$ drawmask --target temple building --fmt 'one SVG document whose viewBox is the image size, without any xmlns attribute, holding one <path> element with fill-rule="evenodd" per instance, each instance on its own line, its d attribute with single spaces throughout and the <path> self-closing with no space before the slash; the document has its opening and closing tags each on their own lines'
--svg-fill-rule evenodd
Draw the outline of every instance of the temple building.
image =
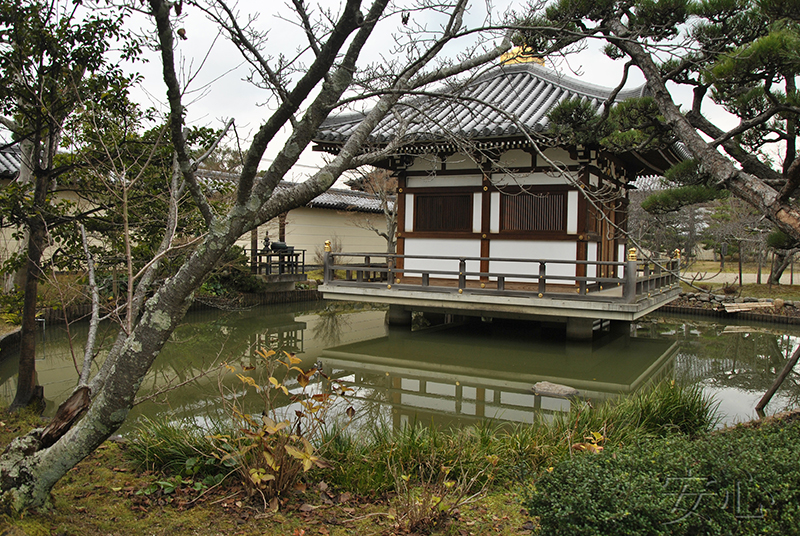
<svg viewBox="0 0 800 536">
<path fill-rule="evenodd" d="M 503 64 L 440 96 L 409 97 L 378 125 L 370 140 L 373 149 L 402 137 L 401 147 L 377 166 L 394 171 L 397 177 L 398 234 L 396 256 L 331 253 L 323 292 L 326 298 L 385 302 L 391 304 L 394 321 L 405 322 L 412 311 L 495 317 L 528 317 L 566 322 L 568 337 L 586 340 L 606 321 L 632 321 L 677 297 L 676 259 L 656 263 L 627 258 L 627 191 L 637 176 L 660 174 L 680 158 L 672 151 L 613 153 L 599 146 L 562 145 L 548 135 L 548 113 L 562 101 L 579 98 L 599 109 L 609 100 L 614 91 L 559 74 L 534 62 Z M 346 114 L 329 118 L 316 134 L 315 149 L 335 154 L 364 115 Z M 644 96 L 644 87 L 617 93 L 613 102 Z"/>
</svg>

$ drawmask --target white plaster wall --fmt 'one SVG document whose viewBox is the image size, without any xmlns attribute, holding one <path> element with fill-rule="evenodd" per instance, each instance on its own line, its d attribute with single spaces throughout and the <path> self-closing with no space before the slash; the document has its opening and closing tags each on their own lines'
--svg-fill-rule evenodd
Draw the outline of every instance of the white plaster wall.
<svg viewBox="0 0 800 536">
<path fill-rule="evenodd" d="M 499 233 L 500 229 L 500 192 L 492 192 L 490 195 L 490 233 Z"/>
<path fill-rule="evenodd" d="M 4 227 L 0 229 L 0 263 L 3 263 L 19 252 L 21 245 L 20 241 L 14 236 L 21 229 L 14 227 Z M 74 205 L 68 209 L 68 212 L 75 213 L 87 211 L 97 207 L 83 197 L 79 196 L 77 192 L 70 190 L 63 190 L 56 193 L 54 202 L 68 201 Z M 90 246 L 103 246 L 104 237 L 98 234 L 92 234 L 90 230 L 87 239 Z M 46 247 L 43 253 L 43 260 L 49 260 L 52 254 L 56 252 L 59 246 L 53 245 L 51 240 L 51 245 Z M 12 183 L 5 180 L 0 183 L 0 189 Z M 94 216 L 102 216 L 104 212 L 97 212 Z"/>
<path fill-rule="evenodd" d="M 342 251 L 355 253 L 366 252 L 385 253 L 387 247 L 385 239 L 365 227 L 372 225 L 384 232 L 386 226 L 383 214 L 338 211 L 329 209 L 316 209 L 302 207 L 289 211 L 286 222 L 286 243 L 296 249 L 306 249 L 305 258 L 307 264 L 316 264 L 315 255 L 322 252 L 325 240 L 336 240 L 342 245 Z M 268 230 L 271 241 L 277 241 L 279 236 L 278 218 L 274 218 L 258 228 L 258 246 L 262 247 L 264 235 Z M 236 245 L 250 249 L 250 232 L 237 239 Z"/>
<path fill-rule="evenodd" d="M 493 173 L 491 179 L 493 184 L 497 186 L 530 185 L 553 185 L 572 184 L 569 180 L 562 176 L 550 176 L 544 173 L 515 173 L 511 174 L 503 173 Z"/>
<path fill-rule="evenodd" d="M 569 191 L 567 194 L 567 234 L 577 234 L 578 228 L 578 191 Z"/>
<path fill-rule="evenodd" d="M 411 188 L 440 187 L 468 187 L 481 186 L 482 182 L 482 175 L 446 175 L 444 176 L 416 177 L 408 177 L 406 180 L 406 187 Z"/>
<path fill-rule="evenodd" d="M 618 246 L 618 256 L 617 258 L 619 262 L 626 262 L 627 258 L 626 246 L 624 244 Z M 617 272 L 616 277 L 623 277 L 623 268 L 620 266 L 616 267 Z"/>
<path fill-rule="evenodd" d="M 544 150 L 544 154 L 555 163 L 561 165 L 574 165 L 579 163 L 570 157 L 568 151 L 560 148 L 549 148 Z M 539 159 L 538 165 L 547 165 L 546 161 L 540 157 Z"/>
<path fill-rule="evenodd" d="M 405 216 L 404 227 L 405 232 L 413 232 L 414 218 L 414 194 L 407 194 L 405 198 Z"/>
<path fill-rule="evenodd" d="M 474 159 L 463 153 L 455 153 L 455 154 L 448 156 L 445 161 L 446 166 L 448 170 L 467 169 L 474 169 L 478 168 L 478 164 L 474 160 Z"/>
<path fill-rule="evenodd" d="M 422 238 L 406 238 L 404 250 L 406 255 L 469 257 L 480 257 L 480 239 L 444 239 Z M 459 264 L 457 260 L 406 259 L 404 265 L 406 270 L 420 270 L 420 272 L 412 272 L 406 271 L 405 276 L 420 277 L 423 270 L 446 270 L 458 273 Z M 467 271 L 477 272 L 480 268 L 479 261 L 467 261 Z M 432 274 L 431 277 L 445 277 L 445 276 Z M 457 274 L 452 277 L 457 279 Z"/>
<path fill-rule="evenodd" d="M 598 261 L 598 244 L 595 242 L 589 242 L 587 250 L 587 260 L 594 261 Z M 587 277 L 597 277 L 597 265 L 589 264 L 587 267 Z"/>
<path fill-rule="evenodd" d="M 503 153 L 494 168 L 500 168 L 532 167 L 532 155 L 520 149 L 514 149 Z"/>
<path fill-rule="evenodd" d="M 496 258 L 559 260 L 576 260 L 576 241 L 495 240 L 490 242 L 490 258 Z M 513 273 L 539 275 L 539 264 L 535 262 L 489 261 L 489 271 L 496 273 Z M 576 273 L 574 264 L 561 264 L 547 263 L 547 275 L 570 276 L 574 277 Z M 516 278 L 507 278 L 506 281 L 515 281 L 532 282 L 532 279 Z M 571 281 L 559 281 L 558 283 L 571 284 Z"/>
<path fill-rule="evenodd" d="M 482 193 L 473 193 L 473 219 L 472 217 L 473 224 L 473 232 L 477 233 L 481 232 L 482 226 Z"/>
</svg>

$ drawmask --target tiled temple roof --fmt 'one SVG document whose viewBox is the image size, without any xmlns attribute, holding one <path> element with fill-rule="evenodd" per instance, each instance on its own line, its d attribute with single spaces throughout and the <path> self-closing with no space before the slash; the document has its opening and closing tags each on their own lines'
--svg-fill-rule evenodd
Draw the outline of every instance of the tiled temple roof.
<svg viewBox="0 0 800 536">
<path fill-rule="evenodd" d="M 542 132 L 548 125 L 547 113 L 562 101 L 580 97 L 599 109 L 613 90 L 561 74 L 534 63 L 522 63 L 500 66 L 470 81 L 462 87 L 439 91 L 442 97 L 426 96 L 405 99 L 395 107 L 406 126 L 405 137 L 410 144 L 432 143 L 460 138 L 501 140 L 505 138 L 518 138 L 522 130 L 529 133 Z M 331 149 L 345 141 L 364 117 L 360 112 L 329 117 L 321 126 L 314 140 L 320 149 Z M 390 114 L 380 122 L 370 137 L 371 143 L 387 143 L 398 131 L 401 124 L 395 116 Z M 646 90 L 642 87 L 620 92 L 615 101 L 643 96 Z"/>
</svg>

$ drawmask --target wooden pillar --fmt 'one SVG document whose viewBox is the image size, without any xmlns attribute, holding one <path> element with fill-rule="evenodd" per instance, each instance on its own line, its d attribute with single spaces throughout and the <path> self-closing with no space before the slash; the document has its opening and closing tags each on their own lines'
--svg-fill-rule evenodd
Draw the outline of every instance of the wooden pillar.
<svg viewBox="0 0 800 536">
<path fill-rule="evenodd" d="M 396 245 L 395 253 L 400 256 L 404 255 L 405 236 L 406 226 L 406 196 L 405 192 L 406 184 L 406 176 L 405 172 L 398 173 L 397 186 L 396 214 L 397 222 Z M 404 268 L 404 259 L 401 257 L 396 259 L 395 263 L 398 269 Z"/>
<path fill-rule="evenodd" d="M 256 274 L 258 273 L 257 259 L 258 251 L 258 229 L 257 227 L 250 231 L 251 267 L 251 273 Z"/>
<path fill-rule="evenodd" d="M 279 217 L 279 241 L 284 242 L 285 244 L 286 238 L 286 228 L 287 214 L 289 214 L 285 212 L 281 214 L 280 213 Z"/>
<path fill-rule="evenodd" d="M 480 256 L 487 258 L 490 256 L 490 233 L 491 203 L 491 193 L 493 188 L 490 181 L 491 167 L 491 160 L 487 158 L 487 163 L 484 168 L 482 182 L 481 213 L 481 233 Z M 479 268 L 481 272 L 488 272 L 490 268 L 490 262 L 487 260 L 482 260 Z M 480 281 L 488 281 L 488 277 L 482 276 Z"/>
</svg>

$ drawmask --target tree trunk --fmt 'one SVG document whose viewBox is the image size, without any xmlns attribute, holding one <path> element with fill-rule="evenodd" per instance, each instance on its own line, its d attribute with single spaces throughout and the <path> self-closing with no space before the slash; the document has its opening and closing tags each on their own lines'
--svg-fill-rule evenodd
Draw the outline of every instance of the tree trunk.
<svg viewBox="0 0 800 536">
<path fill-rule="evenodd" d="M 182 320 L 191 301 L 191 293 L 241 233 L 242 225 L 237 229 L 209 239 L 191 256 L 174 277 L 169 279 L 147 302 L 140 320 L 120 348 L 117 356 L 109 355 L 107 359 L 114 359 L 115 369 L 92 402 L 85 417 L 50 447 L 42 449 L 41 429 L 37 429 L 25 436 L 15 439 L 0 459 L 0 512 L 11 507 L 19 511 L 45 505 L 49 498 L 50 490 L 69 470 L 91 453 L 121 426 L 133 405 L 134 399 L 144 377 L 158 353 L 175 328 Z"/>
<path fill-rule="evenodd" d="M 775 256 L 771 272 L 768 280 L 768 284 L 780 284 L 780 278 L 792 261 L 794 254 L 798 251 L 793 249 L 794 250 L 775 250 Z"/>
<path fill-rule="evenodd" d="M 663 115 L 666 123 L 679 140 L 683 142 L 692 154 L 712 177 L 716 183 L 755 208 L 783 232 L 800 242 L 800 209 L 787 202 L 779 192 L 763 181 L 760 177 L 741 170 L 728 158 L 707 143 L 674 101 L 662 77 L 660 69 L 649 53 L 638 42 L 619 37 L 627 35 L 627 30 L 619 19 L 609 22 L 617 36 L 610 41 L 629 55 L 644 74 L 652 97 Z"/>
<path fill-rule="evenodd" d="M 36 319 L 38 286 L 41 270 L 40 264 L 47 237 L 46 230 L 43 222 L 35 218 L 31 224 L 28 235 L 27 258 L 25 268 L 24 299 L 22 313 L 17 389 L 15 397 L 9 409 L 12 411 L 43 402 L 43 389 L 36 384 L 35 354 L 37 325 Z"/>
</svg>

